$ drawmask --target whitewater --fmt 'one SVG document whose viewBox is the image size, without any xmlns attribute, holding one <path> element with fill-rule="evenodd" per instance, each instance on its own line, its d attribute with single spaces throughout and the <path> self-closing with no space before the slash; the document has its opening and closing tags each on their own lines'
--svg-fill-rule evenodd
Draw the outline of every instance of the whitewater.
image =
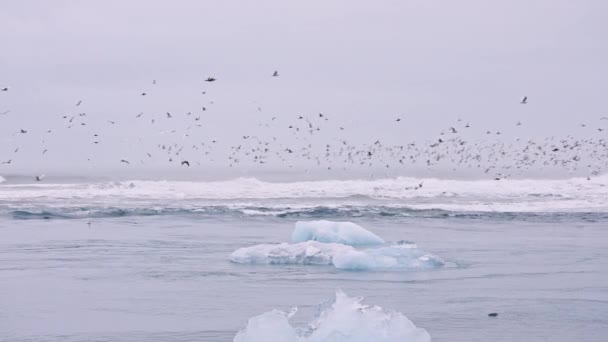
<svg viewBox="0 0 608 342">
<path fill-rule="evenodd" d="M 0 341 L 122 341 L 470 341 L 603 341 L 608 332 L 608 176 L 562 179 L 461 180 L 408 178 L 276 182 L 247 178 L 218 181 L 55 179 L 51 176 L 40 182 L 28 178 L 5 175 L 0 180 Z"/>
</svg>

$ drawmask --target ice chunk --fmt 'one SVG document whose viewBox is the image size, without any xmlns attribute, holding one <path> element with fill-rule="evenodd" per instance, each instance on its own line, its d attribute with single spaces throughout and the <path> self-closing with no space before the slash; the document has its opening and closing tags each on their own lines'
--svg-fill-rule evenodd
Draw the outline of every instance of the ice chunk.
<svg viewBox="0 0 608 342">
<path fill-rule="evenodd" d="M 235 342 L 279 341 L 286 342 L 319 342 L 323 341 L 340 342 L 344 341 L 355 342 L 366 342 L 370 341 L 387 342 L 431 342 L 431 337 L 424 329 L 416 327 L 407 317 L 398 312 L 388 312 L 377 306 L 370 307 L 361 303 L 361 298 L 355 298 L 349 297 L 341 291 L 337 291 L 334 303 L 323 311 L 310 323 L 306 329 L 296 329 L 288 321 L 290 314 L 275 310 L 254 317 L 249 320 L 246 328 L 238 332 L 234 339 Z"/>
<path fill-rule="evenodd" d="M 433 268 L 443 266 L 443 261 L 438 257 L 425 253 L 417 248 L 415 244 L 404 244 L 375 248 L 362 249 L 358 250 L 351 246 L 333 243 L 324 243 L 316 241 L 306 241 L 293 244 L 284 243 L 278 244 L 263 244 L 239 249 L 231 254 L 230 260 L 236 263 L 247 264 L 290 264 L 313 265 L 332 265 L 339 269 L 352 270 L 412 269 L 419 268 Z"/>
<path fill-rule="evenodd" d="M 331 265 L 333 256 L 343 251 L 354 251 L 353 247 L 340 244 L 330 243 L 323 243 L 315 241 L 307 241 L 294 244 L 285 243 L 277 244 L 266 244 L 256 245 L 239 249 L 233 252 L 230 257 L 230 260 L 237 263 L 262 264 L 293 264 L 316 265 Z"/>
<path fill-rule="evenodd" d="M 321 220 L 319 221 L 302 221 L 296 222 L 294 231 L 292 235 L 292 242 L 296 243 L 311 240 L 329 243 L 337 243 L 354 246 L 361 245 L 371 245 L 384 243 L 384 240 L 373 233 L 352 222 L 337 222 Z"/>
<path fill-rule="evenodd" d="M 427 268 L 434 268 L 442 266 L 444 264 L 443 260 L 436 256 L 427 254 L 420 250 L 413 244 L 400 244 L 391 246 L 361 250 L 349 250 L 335 255 L 332 261 L 333 265 L 338 269 L 359 270 L 384 269 L 404 269 Z"/>
</svg>

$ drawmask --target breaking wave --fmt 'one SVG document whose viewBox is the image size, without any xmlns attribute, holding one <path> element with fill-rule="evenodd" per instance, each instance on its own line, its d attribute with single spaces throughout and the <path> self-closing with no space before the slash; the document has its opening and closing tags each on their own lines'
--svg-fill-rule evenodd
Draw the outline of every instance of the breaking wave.
<svg viewBox="0 0 608 342">
<path fill-rule="evenodd" d="M 213 182 L 147 181 L 102 182 L 92 183 L 46 183 L 13 184 L 7 181 L 0 185 L 0 215 L 9 215 L 18 218 L 65 218 L 164 215 L 198 215 L 271 216 L 283 218 L 374 217 L 395 217 L 412 216 L 435 217 L 472 217 L 483 216 L 514 217 L 541 217 L 546 213 L 561 213 L 565 216 L 583 214 L 590 217 L 605 218 L 608 213 L 608 175 L 590 179 L 576 178 L 561 180 L 452 180 L 405 178 L 370 180 L 332 180 L 283 183 L 265 182 L 250 178 Z"/>
</svg>

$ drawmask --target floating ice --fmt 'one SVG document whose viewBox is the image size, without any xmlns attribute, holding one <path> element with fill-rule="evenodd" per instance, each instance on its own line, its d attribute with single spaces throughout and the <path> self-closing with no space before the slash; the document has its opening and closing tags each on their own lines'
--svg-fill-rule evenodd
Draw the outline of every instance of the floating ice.
<svg viewBox="0 0 608 342">
<path fill-rule="evenodd" d="M 366 245 L 383 244 L 385 241 L 373 233 L 352 222 L 337 222 L 321 220 L 317 221 L 304 221 L 296 222 L 294 231 L 292 235 L 292 242 L 296 243 L 311 240 L 329 243 L 337 243 L 354 246 L 361 245 Z"/>
<path fill-rule="evenodd" d="M 344 250 L 334 256 L 332 261 L 334 266 L 339 269 L 354 270 L 393 269 L 433 268 L 442 266 L 445 263 L 439 257 L 425 253 L 417 248 L 415 244 L 401 244 L 377 248 L 361 250 Z"/>
<path fill-rule="evenodd" d="M 231 254 L 230 260 L 236 263 L 249 264 L 292 264 L 315 265 L 331 265 L 334 256 L 342 251 L 355 251 L 353 247 L 340 244 L 330 243 L 325 243 L 314 241 L 307 241 L 294 244 L 285 243 L 277 244 L 262 244 L 238 249 Z"/>
<path fill-rule="evenodd" d="M 405 316 L 398 312 L 388 312 L 377 306 L 372 307 L 360 303 L 362 299 L 349 297 L 341 291 L 337 291 L 334 303 L 324 310 L 304 329 L 296 329 L 289 323 L 289 319 L 293 313 L 286 313 L 278 310 L 274 310 L 249 319 L 246 329 L 238 332 L 234 339 L 235 342 L 277 341 L 286 342 L 319 342 L 324 341 L 339 342 L 343 341 L 356 342 L 376 341 L 381 342 L 431 342 L 431 337 L 424 329 L 418 328 Z"/>
<path fill-rule="evenodd" d="M 420 268 L 433 268 L 442 266 L 443 262 L 439 257 L 425 253 L 412 244 L 407 244 L 357 250 L 354 247 L 335 243 L 324 243 L 316 241 L 306 241 L 293 244 L 285 243 L 256 245 L 239 249 L 232 253 L 230 257 L 231 262 L 246 264 L 288 264 L 311 265 L 332 265 L 338 269 L 353 270 L 411 269 Z"/>
</svg>

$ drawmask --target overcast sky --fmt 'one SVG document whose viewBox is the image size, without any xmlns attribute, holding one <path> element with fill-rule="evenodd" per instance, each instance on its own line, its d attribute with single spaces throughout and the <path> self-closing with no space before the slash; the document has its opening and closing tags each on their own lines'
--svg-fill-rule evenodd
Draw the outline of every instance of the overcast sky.
<svg viewBox="0 0 608 342">
<path fill-rule="evenodd" d="M 458 117 L 472 124 L 480 138 L 485 130 L 502 130 L 507 138 L 577 135 L 583 137 L 599 133 L 579 127 L 580 123 L 601 127 L 600 117 L 608 115 L 606 84 L 608 77 L 608 2 L 603 0 L 447 1 L 266 1 L 16 1 L 0 0 L 0 87 L 10 87 L 9 91 L 0 92 L 0 114 L 0 135 L 0 160 L 14 159 L 11 165 L 0 165 L 0 174 L 64 170 L 113 170 L 126 166 L 116 162 L 122 158 L 138 159 L 161 142 L 217 139 L 228 146 L 245 135 L 277 136 L 285 145 L 292 139 L 286 128 L 299 115 L 314 117 L 320 111 L 330 118 L 328 130 L 332 136 L 339 125 L 345 127 L 344 138 L 357 143 L 368 143 L 377 139 L 393 142 L 427 139 L 457 122 Z M 186 111 L 198 114 L 204 127 L 187 137 Z M 87 126 L 67 128 L 63 115 L 70 117 L 85 112 Z M 163 168 L 165 159 L 135 166 L 142 168 Z M 167 111 L 175 114 L 175 121 L 160 120 Z M 92 134 L 100 134 L 100 144 L 93 146 Z M 523 95 L 530 97 L 526 106 L 518 104 Z M 219 79 L 213 83 L 203 82 L 209 75 Z M 278 69 L 280 78 L 270 77 Z M 398 116 L 404 119 L 397 125 L 394 121 Z M 525 124 L 515 129 L 517 120 Z M 28 134 L 16 133 L 25 128 Z M 175 129 L 177 133 L 162 132 Z"/>
</svg>

